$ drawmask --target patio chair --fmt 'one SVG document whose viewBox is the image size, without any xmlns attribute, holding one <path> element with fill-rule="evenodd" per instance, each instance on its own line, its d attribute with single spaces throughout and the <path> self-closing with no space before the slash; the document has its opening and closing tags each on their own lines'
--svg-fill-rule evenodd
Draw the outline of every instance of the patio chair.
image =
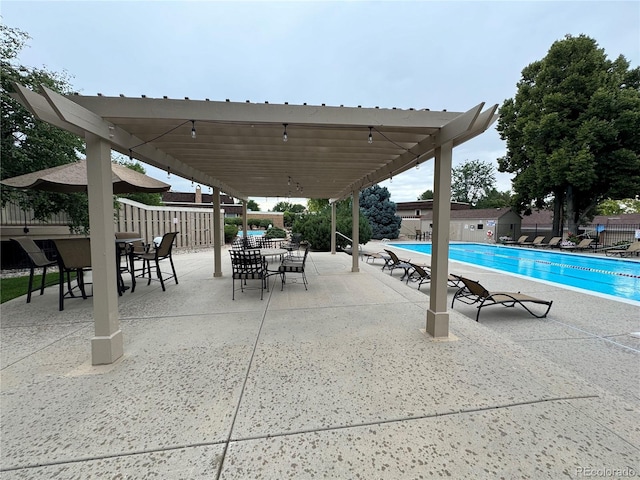
<svg viewBox="0 0 640 480">
<path fill-rule="evenodd" d="M 519 305 L 536 318 L 542 318 L 546 317 L 551 307 L 553 302 L 540 299 L 517 292 L 490 292 L 483 287 L 480 283 L 463 277 L 458 277 L 464 285 L 454 294 L 451 306 L 453 308 L 455 301 L 458 300 L 465 304 L 472 305 L 479 303 L 477 310 L 476 321 L 479 321 L 479 316 L 481 308 L 493 305 L 503 305 L 507 307 L 512 307 Z M 528 304 L 535 304 L 547 306 L 543 314 L 539 314 L 529 308 Z"/>
<path fill-rule="evenodd" d="M 287 274 L 301 274 L 305 290 L 308 290 L 307 286 L 308 284 L 305 272 L 305 267 L 310 248 L 310 244 L 307 244 L 301 262 L 294 257 L 292 258 L 286 258 L 279 267 L 278 272 L 281 276 L 281 290 L 283 290 Z"/>
<path fill-rule="evenodd" d="M 31 237 L 15 237 L 17 238 L 10 238 L 21 247 L 27 256 L 30 264 L 30 271 L 27 296 L 27 303 L 30 303 L 31 299 L 31 294 L 39 289 L 42 296 L 44 292 L 46 272 L 48 267 L 58 264 L 55 260 L 49 260 L 44 252 L 35 242 Z M 42 276 L 41 283 L 39 288 L 33 288 L 34 273 L 36 268 L 42 268 Z"/>
<path fill-rule="evenodd" d="M 636 241 L 636 242 L 629 244 L 628 248 L 624 249 L 617 248 L 615 249 L 605 250 L 605 256 L 613 256 L 617 255 L 621 257 L 630 257 L 634 255 L 640 256 L 640 241 Z"/>
<path fill-rule="evenodd" d="M 561 245 L 560 248 L 562 250 L 574 251 L 579 250 L 579 251 L 586 250 L 592 250 L 591 244 L 593 243 L 594 239 L 589 238 L 585 238 L 575 245 Z"/>
<path fill-rule="evenodd" d="M 138 276 L 149 279 L 147 285 L 151 284 L 151 280 L 155 280 L 151 274 L 151 262 L 153 261 L 155 265 L 157 278 L 160 282 L 163 291 L 166 291 L 165 285 L 165 281 L 173 278 L 176 284 L 179 284 L 172 257 L 172 250 L 175 238 L 179 232 L 170 232 L 163 235 L 162 239 L 159 245 L 152 251 L 132 255 L 132 270 L 135 271 L 135 260 L 141 259 L 143 262 L 142 274 Z M 160 267 L 160 261 L 168 259 L 172 270 L 172 275 L 165 276 Z M 135 282 L 132 285 L 132 294 L 135 289 Z"/>
<path fill-rule="evenodd" d="M 243 293 L 248 280 L 260 280 L 261 300 L 263 299 L 263 294 L 268 274 L 266 263 L 258 250 L 229 250 L 232 268 L 232 299 L 235 300 L 235 281 L 240 279 L 240 288 Z"/>
<path fill-rule="evenodd" d="M 86 238 L 67 238 L 65 239 L 56 239 L 54 242 L 58 255 L 59 277 L 59 310 L 64 311 L 64 299 L 70 297 L 76 297 L 73 291 L 76 287 L 72 287 L 71 280 L 71 272 L 76 274 L 77 287 L 83 300 L 93 295 L 87 295 L 84 274 L 91 270 L 91 252 L 90 239 Z M 65 293 L 65 282 L 68 289 Z"/>
<path fill-rule="evenodd" d="M 283 242 L 280 247 L 288 250 L 289 254 L 288 256 L 292 258 L 293 252 L 299 252 L 302 235 L 298 233 L 292 235 L 290 242 Z"/>
<path fill-rule="evenodd" d="M 385 258 L 385 264 L 383 265 L 382 270 L 388 267 L 390 275 L 392 275 L 394 269 L 398 268 L 402 268 L 404 270 L 404 274 L 402 275 L 401 280 L 403 280 L 408 274 L 411 267 L 410 259 L 402 259 L 397 256 L 393 251 L 386 249 L 384 249 L 389 258 Z"/>
</svg>

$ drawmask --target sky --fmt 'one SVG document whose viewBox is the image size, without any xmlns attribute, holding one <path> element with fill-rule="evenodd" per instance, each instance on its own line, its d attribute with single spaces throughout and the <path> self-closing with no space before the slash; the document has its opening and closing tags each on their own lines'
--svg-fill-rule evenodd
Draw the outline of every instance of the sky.
<svg viewBox="0 0 640 480">
<path fill-rule="evenodd" d="M 464 112 L 485 101 L 485 108 L 515 96 L 523 67 L 544 58 L 551 45 L 568 34 L 593 37 L 611 60 L 623 54 L 634 69 L 640 64 L 640 2 L 635 1 L 292 1 L 283 2 L 213 1 L 54 1 L 2 0 L 0 14 L 3 24 L 26 32 L 31 38 L 17 61 L 22 65 L 66 73 L 73 89 L 84 95 L 160 97 L 282 103 L 443 110 Z M 497 159 L 506 153 L 506 146 L 493 125 L 485 133 L 453 150 L 453 167 L 475 159 L 495 165 L 498 191 L 511 189 L 511 175 L 497 172 Z M 414 201 L 426 190 L 433 190 L 433 160 L 380 184 L 388 189 L 394 202 Z M 195 191 L 190 181 L 145 165 L 148 174 L 171 184 L 173 191 Z M 306 204 L 306 199 L 253 197 L 264 212 L 280 200 Z"/>
</svg>

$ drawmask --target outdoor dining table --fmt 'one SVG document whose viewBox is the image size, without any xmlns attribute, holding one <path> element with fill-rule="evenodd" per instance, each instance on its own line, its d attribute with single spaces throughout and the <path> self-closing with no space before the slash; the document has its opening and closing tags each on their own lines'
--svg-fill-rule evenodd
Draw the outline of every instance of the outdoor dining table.
<svg viewBox="0 0 640 480">
<path fill-rule="evenodd" d="M 284 257 L 284 255 L 288 254 L 287 250 L 283 248 L 259 248 L 260 254 L 267 263 L 267 271 L 269 276 L 272 275 L 279 274 L 278 269 L 274 270 L 269 270 L 268 266 L 269 262 L 268 258 L 273 258 L 281 260 L 278 264 L 279 265 Z"/>
</svg>

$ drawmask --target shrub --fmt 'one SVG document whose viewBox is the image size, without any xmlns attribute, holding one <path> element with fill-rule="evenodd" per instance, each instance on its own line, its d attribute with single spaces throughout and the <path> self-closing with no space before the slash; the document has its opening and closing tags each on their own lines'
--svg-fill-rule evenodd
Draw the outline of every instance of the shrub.
<svg viewBox="0 0 640 480">
<path fill-rule="evenodd" d="M 233 239 L 237 236 L 238 231 L 238 227 L 235 225 L 226 224 L 224 227 L 224 235 L 225 243 L 232 243 Z"/>
<path fill-rule="evenodd" d="M 303 214 L 296 218 L 292 231 L 301 234 L 302 240 L 307 241 L 312 245 L 313 250 L 320 251 L 329 251 L 331 247 L 331 208 L 327 207 L 317 213 Z M 336 214 L 336 230 L 346 236 L 351 238 L 352 229 L 351 201 L 346 201 L 338 203 Z M 359 231 L 360 243 L 366 244 L 371 238 L 371 228 L 368 220 L 365 216 L 361 214 L 359 224 Z M 339 235 L 336 240 L 337 246 L 343 248 L 351 243 Z"/>
<path fill-rule="evenodd" d="M 277 227 L 270 227 L 266 232 L 264 236 L 267 238 L 286 238 L 286 232 L 283 230 Z"/>
</svg>

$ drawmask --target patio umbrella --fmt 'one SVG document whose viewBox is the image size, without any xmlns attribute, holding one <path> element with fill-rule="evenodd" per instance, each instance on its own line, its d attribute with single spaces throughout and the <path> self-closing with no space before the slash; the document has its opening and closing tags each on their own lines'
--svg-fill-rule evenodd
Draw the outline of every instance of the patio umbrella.
<svg viewBox="0 0 640 480">
<path fill-rule="evenodd" d="M 86 160 L 79 161 L 10 178 L 1 181 L 2 185 L 23 189 L 30 189 L 62 193 L 87 192 L 87 175 Z M 158 193 L 170 190 L 170 185 L 121 165 L 112 163 L 113 194 L 118 194 L 139 192 L 146 193 Z"/>
</svg>

